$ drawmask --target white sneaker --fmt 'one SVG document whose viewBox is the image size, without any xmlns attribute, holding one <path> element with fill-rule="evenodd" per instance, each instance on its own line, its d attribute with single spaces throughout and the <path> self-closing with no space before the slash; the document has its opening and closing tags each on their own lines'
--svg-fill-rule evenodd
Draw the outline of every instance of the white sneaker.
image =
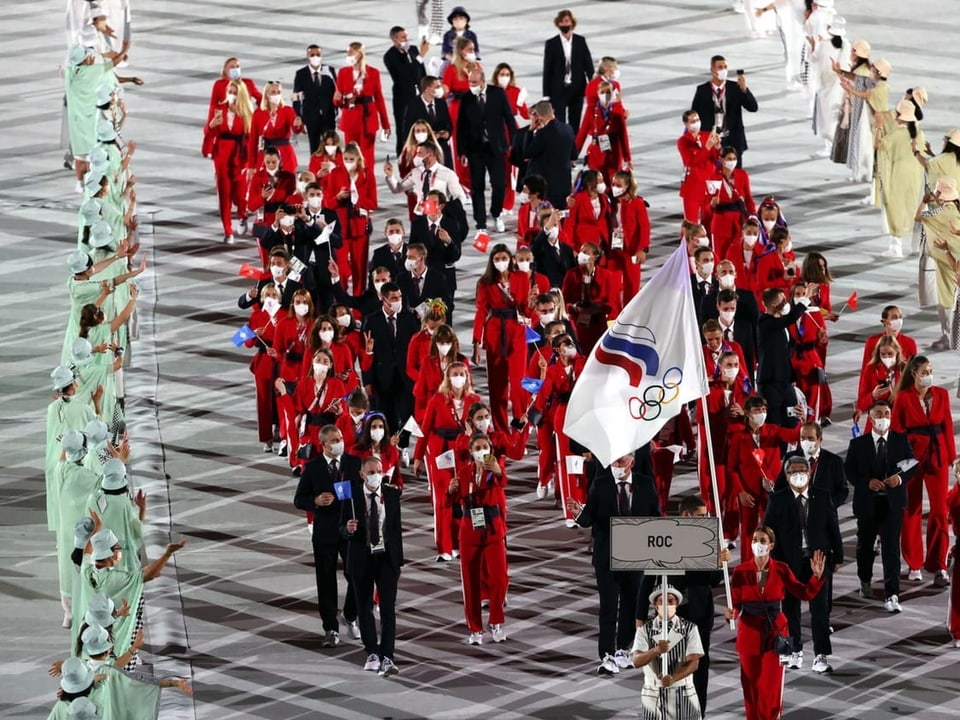
<svg viewBox="0 0 960 720">
<path fill-rule="evenodd" d="M 83 194 L 84 190 L 83 184 L 79 179 L 76 183 L 75 188 L 75 192 L 79 194 Z"/>
<path fill-rule="evenodd" d="M 468 638 L 468 644 L 478 646 L 482 645 L 483 638 L 482 633 L 476 632 L 471 632 Z"/>
<path fill-rule="evenodd" d="M 454 549 L 451 553 L 451 559 L 455 559 L 461 556 L 458 550 Z"/>
<path fill-rule="evenodd" d="M 613 656 L 606 654 L 600 664 L 597 670 L 597 675 L 614 675 L 619 673 L 620 669 Z"/>
<path fill-rule="evenodd" d="M 327 648 L 335 647 L 339 645 L 340 639 L 339 632 L 335 631 L 330 631 L 325 634 L 324 639 L 322 643 L 322 647 Z"/>
<path fill-rule="evenodd" d="M 910 569 L 908 573 L 907 580 L 917 582 L 922 582 L 923 578 L 922 573 L 920 569 Z"/>
<path fill-rule="evenodd" d="M 498 216 L 499 217 L 494 218 L 495 226 L 497 232 L 501 233 L 505 232 L 505 225 L 502 217 Z"/>
<path fill-rule="evenodd" d="M 956 648 L 960 648 L 960 639 L 956 639 L 955 641 L 954 639 L 954 643 L 953 647 Z"/>
<path fill-rule="evenodd" d="M 812 666 L 812 670 L 817 673 L 829 673 L 834 671 L 827 661 L 827 655 L 818 654 L 816 655 Z"/>
<path fill-rule="evenodd" d="M 626 669 L 632 667 L 633 664 L 630 656 L 630 652 L 626 650 L 617 650 L 613 657 L 614 661 L 620 669 Z"/>
<path fill-rule="evenodd" d="M 313 528 L 313 524 L 308 522 L 307 527 L 308 533 L 312 538 Z"/>
<path fill-rule="evenodd" d="M 830 157 L 832 153 L 831 149 L 824 148 L 814 153 L 814 158 L 825 158 Z"/>
<path fill-rule="evenodd" d="M 451 554 L 447 553 L 440 553 L 437 557 L 436 562 L 449 562 L 453 559 Z"/>
<path fill-rule="evenodd" d="M 500 643 L 505 642 L 506 638 L 506 634 L 501 625 L 497 624 L 491 624 L 489 627 L 491 633 L 492 639 L 494 643 Z"/>
<path fill-rule="evenodd" d="M 381 665 L 379 657 L 375 654 L 370 654 L 367 659 L 363 667 L 364 671 L 370 671 L 379 672 Z"/>
<path fill-rule="evenodd" d="M 799 669 L 802 667 L 803 655 L 802 651 L 791 653 L 788 659 L 787 667 L 790 669 Z"/>
<path fill-rule="evenodd" d="M 378 675 L 381 677 L 390 677 L 399 674 L 399 668 L 393 663 L 392 659 L 385 657 L 382 661 Z"/>
<path fill-rule="evenodd" d="M 72 617 L 70 613 L 64 612 L 62 624 L 62 628 L 70 629 L 72 625 Z"/>
<path fill-rule="evenodd" d="M 945 570 L 939 570 L 935 575 L 933 581 L 933 585 L 938 588 L 947 588 L 950 584 L 950 578 Z"/>
<path fill-rule="evenodd" d="M 263 448 L 263 452 L 266 453 L 273 453 L 274 450 L 272 442 L 268 442 L 264 444 Z"/>
<path fill-rule="evenodd" d="M 538 483 L 536 490 L 536 497 L 539 499 L 545 499 L 547 495 L 547 485 L 545 484 Z"/>
<path fill-rule="evenodd" d="M 568 528 L 572 529 L 577 527 L 577 523 L 572 519 L 566 519 L 565 522 L 565 526 Z"/>
<path fill-rule="evenodd" d="M 874 199 L 872 194 L 867 196 L 860 200 L 860 204 L 865 206 L 869 206 L 874 204 Z"/>
<path fill-rule="evenodd" d="M 411 462 L 409 450 L 408 448 L 403 448 L 401 455 L 401 461 L 404 467 L 410 467 L 410 462 Z"/>
<path fill-rule="evenodd" d="M 238 224 L 238 234 L 242 236 L 247 234 L 248 230 L 247 219 L 241 219 Z"/>
<path fill-rule="evenodd" d="M 224 244 L 231 245 L 233 245 L 235 241 L 233 236 L 232 234 L 230 235 L 226 235 L 223 240 Z"/>
<path fill-rule="evenodd" d="M 349 627 L 350 633 L 353 638 L 357 640 L 361 639 L 361 634 L 358 622 L 357 621 L 349 622 Z"/>
<path fill-rule="evenodd" d="M 897 595 L 893 595 L 886 599 L 884 603 L 884 609 L 889 613 L 898 613 L 902 612 L 902 608 L 899 602 L 899 599 Z"/>
</svg>

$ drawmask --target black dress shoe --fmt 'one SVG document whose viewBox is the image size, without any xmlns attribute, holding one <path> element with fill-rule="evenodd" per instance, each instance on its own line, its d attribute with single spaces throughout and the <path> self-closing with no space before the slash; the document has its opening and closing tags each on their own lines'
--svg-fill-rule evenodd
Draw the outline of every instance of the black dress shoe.
<svg viewBox="0 0 960 720">
<path fill-rule="evenodd" d="M 300 477 L 302 473 L 302 467 L 298 465 L 292 468 L 292 476 L 295 477 Z"/>
</svg>

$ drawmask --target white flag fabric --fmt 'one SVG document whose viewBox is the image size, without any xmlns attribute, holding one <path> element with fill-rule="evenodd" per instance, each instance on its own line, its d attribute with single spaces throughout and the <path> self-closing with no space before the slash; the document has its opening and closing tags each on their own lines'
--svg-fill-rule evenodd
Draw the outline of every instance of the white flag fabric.
<svg viewBox="0 0 960 720">
<path fill-rule="evenodd" d="M 569 437 L 583 445 L 605 466 L 649 442 L 669 419 L 677 415 L 689 401 L 703 397 L 708 389 L 691 285 L 689 260 L 684 245 L 680 245 L 658 272 L 643 285 L 639 293 L 629 302 L 593 349 L 571 394 L 563 430 Z"/>
<path fill-rule="evenodd" d="M 413 436 L 418 438 L 423 437 L 423 433 L 420 427 L 417 422 L 412 415 L 410 417 L 404 425 L 401 430 L 410 432 Z"/>
<path fill-rule="evenodd" d="M 451 469 L 455 467 L 455 454 L 453 450 L 449 450 L 443 453 L 442 453 L 436 457 L 436 465 L 438 469 Z"/>
</svg>

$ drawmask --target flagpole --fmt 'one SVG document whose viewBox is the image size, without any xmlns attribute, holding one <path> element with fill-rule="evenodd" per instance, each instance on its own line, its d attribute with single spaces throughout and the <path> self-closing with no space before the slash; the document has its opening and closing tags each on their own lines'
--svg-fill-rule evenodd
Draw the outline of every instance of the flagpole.
<svg viewBox="0 0 960 720">
<path fill-rule="evenodd" d="M 667 587 L 668 579 L 665 573 L 661 577 L 662 606 L 661 604 L 661 640 L 668 641 L 668 600 Z M 665 653 L 660 656 L 661 664 L 661 676 L 668 675 L 668 667 L 669 653 Z"/>
<path fill-rule="evenodd" d="M 705 441 L 714 499 L 714 508 L 718 525 L 718 535 L 722 543 L 723 535 L 721 500 L 719 493 L 712 439 L 711 425 L 707 408 L 706 395 L 700 397 L 702 420 L 705 432 Z M 723 561 L 722 568 L 727 608 L 733 608 L 728 561 Z M 728 622 L 731 630 L 736 630 L 736 621 L 732 619 Z"/>
</svg>

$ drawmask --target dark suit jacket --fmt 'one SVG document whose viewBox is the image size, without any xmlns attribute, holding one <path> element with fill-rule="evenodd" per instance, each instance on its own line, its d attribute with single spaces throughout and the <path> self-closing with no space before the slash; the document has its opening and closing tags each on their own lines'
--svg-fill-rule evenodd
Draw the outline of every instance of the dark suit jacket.
<svg viewBox="0 0 960 720">
<path fill-rule="evenodd" d="M 799 511 L 793 489 L 785 488 L 769 495 L 767 509 L 763 524 L 773 529 L 776 535 L 773 557 L 786 563 L 796 572 L 803 564 L 809 564 L 809 559 L 802 558 L 802 534 Z M 835 508 L 828 494 L 808 487 L 806 535 L 810 554 L 817 550 L 822 551 L 826 557 L 826 566 L 830 568 L 843 562 L 843 545 Z"/>
<path fill-rule="evenodd" d="M 383 58 L 384 64 L 390 75 L 393 83 L 392 92 L 393 104 L 395 108 L 405 109 L 410 99 L 419 94 L 419 82 L 426 74 L 423 62 L 419 61 L 419 49 L 411 44 L 405 52 L 394 46 L 387 50 Z M 396 120 L 401 121 L 402 117 Z M 398 133 L 401 128 L 397 128 Z"/>
<path fill-rule="evenodd" d="M 332 477 L 326 456 L 321 451 L 316 457 L 305 464 L 295 495 L 294 504 L 298 509 L 313 512 L 314 520 L 312 539 L 314 544 L 320 546 L 337 546 L 343 541 L 340 530 L 341 502 L 335 498 L 333 503 L 325 507 L 317 506 L 314 501 L 317 496 L 326 492 L 336 494 L 333 487 L 335 482 L 359 478 L 361 462 L 360 458 L 347 454 L 340 456 L 338 477 Z M 349 514 L 349 500 L 345 502 Z"/>
<path fill-rule="evenodd" d="M 737 309 L 735 315 L 735 333 L 737 329 L 736 325 L 746 321 L 754 332 L 760 315 L 755 295 L 750 291 L 737 288 Z M 710 293 L 702 298 L 698 316 L 703 321 L 720 318 L 716 305 L 716 299 L 720 288 L 718 283 L 714 283 Z"/>
<path fill-rule="evenodd" d="M 405 242 L 398 248 L 398 256 L 396 259 L 390 248 L 389 243 L 385 243 L 377 247 L 373 252 L 369 265 L 369 272 L 372 278 L 373 271 L 379 267 L 385 267 L 391 272 L 391 281 L 396 282 L 400 274 L 404 269 L 404 263 L 408 244 Z"/>
<path fill-rule="evenodd" d="M 800 303 L 791 303 L 790 311 L 786 316 L 778 317 L 765 313 L 760 316 L 757 327 L 758 370 L 757 377 L 758 385 L 765 382 L 780 383 L 790 383 L 793 379 L 793 373 L 790 361 L 789 345 L 785 330 L 799 319 L 806 311 L 806 307 Z"/>
<path fill-rule="evenodd" d="M 515 118 L 505 91 L 497 85 L 485 85 L 484 90 L 485 101 L 482 111 L 479 98 L 469 91 L 461 100 L 456 131 L 458 153 L 467 156 L 482 151 L 484 146 L 483 136 L 485 131 L 491 152 L 500 156 L 506 155 L 517 127 Z"/>
<path fill-rule="evenodd" d="M 565 123 L 553 120 L 538 131 L 528 133 L 523 155 L 527 162 L 527 175 L 541 175 L 547 182 L 546 197 L 554 207 L 566 208 L 566 198 L 571 192 L 571 171 L 570 160 L 575 140 L 573 130 Z"/>
<path fill-rule="evenodd" d="M 549 242 L 545 233 L 541 230 L 535 237 L 531 245 L 536 271 L 546 276 L 550 282 L 551 287 L 561 287 L 566 273 L 577 265 L 572 249 L 567 244 L 558 240 L 557 246 L 559 253 Z"/>
<path fill-rule="evenodd" d="M 268 252 L 278 245 L 284 245 L 290 254 L 298 258 L 305 263 L 314 262 L 325 270 L 330 259 L 336 259 L 335 251 L 342 246 L 342 237 L 339 219 L 335 210 L 322 209 L 323 220 L 327 224 L 337 222 L 330 236 L 329 243 L 316 244 L 315 240 L 320 234 L 321 230 L 316 224 L 308 225 L 298 217 L 295 221 L 293 232 L 288 237 L 280 231 L 269 227 L 265 235 L 260 241 L 261 246 Z"/>
<path fill-rule="evenodd" d="M 381 307 L 363 319 L 362 331 L 371 333 L 374 340 L 373 366 L 369 372 L 364 375 L 381 388 L 389 388 L 395 393 L 412 390 L 412 383 L 406 373 L 407 352 L 410 340 L 420 329 L 420 323 L 414 312 L 404 309 L 397 314 L 397 328 L 395 338 Z"/>
<path fill-rule="evenodd" d="M 559 96 L 568 89 L 571 93 L 583 95 L 587 84 L 594 74 L 594 63 L 585 39 L 582 35 L 573 33 L 571 40 L 571 82 L 569 86 L 565 86 L 565 56 L 560 36 L 556 35 L 545 41 L 544 50 L 542 80 L 542 92 L 545 97 Z"/>
<path fill-rule="evenodd" d="M 357 531 L 351 535 L 346 532 L 346 521 L 352 518 L 350 503 L 341 503 L 341 515 L 340 528 L 342 536 L 347 540 L 345 567 L 345 573 L 354 578 L 368 571 L 371 555 L 367 532 L 369 511 L 369 499 L 362 481 L 359 477 L 352 482 L 353 505 L 358 523 Z M 383 529 L 384 552 L 398 576 L 404 563 L 402 539 L 400 489 L 382 484 L 381 491 L 384 512 Z"/>
<path fill-rule="evenodd" d="M 293 107 L 298 116 L 307 124 L 320 124 L 326 129 L 331 129 L 335 126 L 337 110 L 334 105 L 333 98 L 336 91 L 336 84 L 333 69 L 323 64 L 319 69 L 320 83 L 319 89 L 313 82 L 312 68 L 308 66 L 301 67 L 295 75 L 293 91 L 296 94 L 302 93 L 302 99 L 298 99 L 293 102 Z"/>
<path fill-rule="evenodd" d="M 431 119 L 427 108 L 419 94 L 407 102 L 403 120 L 403 139 L 407 137 L 414 122 L 422 120 L 428 123 L 433 130 L 435 134 L 444 131 L 452 134 L 453 128 L 451 119 L 446 101 L 442 99 L 435 100 L 434 104 L 435 118 Z M 453 167 L 453 160 L 448 139 L 437 138 L 444 155 L 442 163 L 448 167 Z"/>
<path fill-rule="evenodd" d="M 754 112 L 758 110 L 757 100 L 749 89 L 744 93 L 735 81 L 727 80 L 725 90 L 725 120 L 724 125 L 729 134 L 722 138 L 722 144 L 734 146 L 740 154 L 748 148 L 743 124 L 742 111 Z M 702 123 L 701 131 L 709 131 L 713 129 L 715 120 L 714 97 L 712 87 L 712 83 L 709 81 L 698 86 L 690 108 L 698 113 Z"/>
<path fill-rule="evenodd" d="M 281 307 L 286 310 L 292 301 L 293 294 L 304 287 L 302 283 L 293 281 L 288 278 L 285 284 L 281 297 Z M 256 299 L 250 299 L 247 293 L 242 294 L 238 300 L 238 307 L 242 309 L 248 309 L 259 301 L 259 293 L 265 285 L 274 283 L 273 278 L 263 278 L 257 283 L 258 294 Z"/>
<path fill-rule="evenodd" d="M 610 560 L 610 517 L 619 516 L 618 507 L 618 486 L 608 468 L 601 468 L 592 482 L 586 503 L 576 519 L 577 524 L 583 527 L 591 527 L 594 544 L 592 559 L 595 566 L 608 567 Z M 635 472 L 632 479 L 631 516 L 660 516 L 660 509 L 653 477 Z"/>
<path fill-rule="evenodd" d="M 354 296 L 349 294 L 345 291 L 340 283 L 332 284 L 332 295 L 335 301 L 359 312 L 364 317 L 379 311 L 382 307 L 382 300 L 371 284 L 360 296 Z"/>
<path fill-rule="evenodd" d="M 423 292 L 418 293 L 411 273 L 403 271 L 398 280 L 406 306 L 413 310 L 426 299 L 443 298 L 449 308 L 453 302 L 453 294 L 448 285 L 443 271 L 428 267 L 424 274 Z"/>
<path fill-rule="evenodd" d="M 821 448 L 811 482 L 811 488 L 829 496 L 836 508 L 845 503 L 849 495 L 849 488 L 844 468 L 844 460 L 837 455 Z M 782 469 L 775 482 L 775 490 L 788 489 L 788 484 Z M 784 462 L 792 457 L 806 457 L 801 449 L 789 452 L 785 455 Z"/>
<path fill-rule="evenodd" d="M 898 487 L 884 489 L 892 510 L 898 512 L 906 507 L 906 484 L 915 474 L 916 466 L 908 471 L 902 471 L 896 466 L 900 462 L 914 457 L 911 447 L 905 435 L 891 430 L 887 434 L 887 461 L 882 473 L 878 473 L 875 443 L 871 432 L 852 439 L 849 444 L 844 464 L 847 480 L 854 487 L 853 512 L 858 519 L 871 519 L 873 514 L 875 493 L 868 487 L 871 478 L 882 479 L 900 473 L 902 483 Z"/>
<path fill-rule="evenodd" d="M 717 285 L 717 280 L 715 276 L 711 275 L 709 279 L 709 290 L 707 291 L 701 288 L 701 283 L 704 282 L 695 272 L 690 274 L 691 287 L 694 299 L 694 307 L 697 312 L 698 323 L 703 323 L 703 318 L 698 314 L 705 298 L 716 291 Z"/>
<path fill-rule="evenodd" d="M 440 227 L 450 235 L 451 241 L 445 244 L 430 229 L 430 223 L 426 216 L 421 215 L 415 217 L 411 224 L 410 237 L 410 243 L 420 243 L 426 246 L 428 252 L 427 259 L 427 266 L 441 271 L 460 260 L 462 253 L 462 239 L 460 235 L 461 228 L 455 217 L 444 214 L 440 218 Z"/>
</svg>

